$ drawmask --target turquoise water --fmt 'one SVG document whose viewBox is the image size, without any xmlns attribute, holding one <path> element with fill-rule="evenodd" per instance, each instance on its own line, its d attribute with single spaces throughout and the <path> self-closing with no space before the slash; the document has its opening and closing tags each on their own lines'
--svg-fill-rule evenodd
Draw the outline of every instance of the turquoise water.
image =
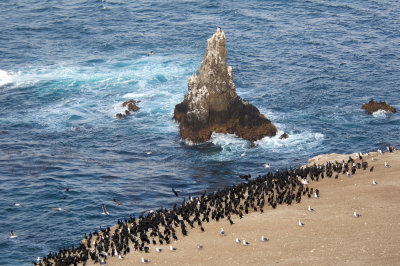
<svg viewBox="0 0 400 266">
<path fill-rule="evenodd" d="M 400 119 L 398 114 L 379 113 L 369 116 L 359 107 L 372 98 L 400 109 L 400 4 L 396 1 L 250 1 L 246 3 L 239 1 L 180 1 L 136 2 L 118 1 L 4 1 L 0 2 L 0 112 L 0 265 L 22 265 L 61 248 L 78 244 L 84 234 L 115 223 L 118 219 L 162 206 L 167 208 L 182 201 L 173 195 L 171 188 L 178 189 L 185 198 L 241 181 L 237 175 L 245 173 L 256 175 L 265 173 L 264 163 L 270 163 L 272 170 L 303 164 L 311 157 L 323 153 L 345 153 L 375 150 L 390 145 L 399 145 Z M 174 105 L 182 101 L 187 89 L 187 79 L 199 67 L 206 48 L 206 41 L 216 30 L 217 26 L 221 27 L 227 37 L 228 63 L 233 69 L 237 93 L 259 108 L 279 129 L 279 133 L 288 132 L 289 139 L 280 141 L 278 137 L 261 139 L 255 148 L 249 149 L 249 143 L 234 136 L 215 134 L 210 142 L 200 145 L 190 145 L 179 139 L 178 125 L 172 120 Z M 115 114 L 122 111 L 121 103 L 132 98 L 141 101 L 139 111 L 123 120 L 115 120 Z M 100 215 L 102 202 L 108 206 L 109 216 Z M 71 212 L 54 212 L 51 207 L 63 207 Z M 14 230 L 19 238 L 9 239 L 9 230 Z M 123 204 L 118 207 L 113 203 L 114 197 Z M 15 207 L 14 202 L 21 202 L 23 207 Z M 155 55 L 146 56 L 151 49 Z"/>
</svg>

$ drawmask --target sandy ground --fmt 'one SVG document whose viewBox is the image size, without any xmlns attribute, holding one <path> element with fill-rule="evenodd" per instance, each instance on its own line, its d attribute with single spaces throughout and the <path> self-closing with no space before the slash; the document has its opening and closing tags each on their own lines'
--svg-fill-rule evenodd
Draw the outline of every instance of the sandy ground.
<svg viewBox="0 0 400 266">
<path fill-rule="evenodd" d="M 150 253 L 136 252 L 132 251 L 121 260 L 115 257 L 108 259 L 107 265 L 142 265 L 141 258 L 149 260 L 148 264 L 155 265 L 291 265 L 299 264 L 308 265 L 400 265 L 400 151 L 395 152 L 381 154 L 375 153 L 363 157 L 369 164 L 368 170 L 358 170 L 356 174 L 350 177 L 340 174 L 338 179 L 324 179 L 318 182 L 313 182 L 311 186 L 320 190 L 320 199 L 302 197 L 301 204 L 279 205 L 276 209 L 266 208 L 264 213 L 250 213 L 242 218 L 231 217 L 235 224 L 231 226 L 227 220 L 203 224 L 205 232 L 201 232 L 199 228 L 189 229 L 189 235 L 185 237 L 179 236 L 179 240 L 171 244 L 177 249 L 171 252 L 168 246 L 150 245 Z M 314 157 L 308 162 L 320 164 L 326 161 L 347 159 L 348 155 L 331 154 Z M 236 238 L 250 242 L 248 246 L 235 243 Z M 270 238 L 268 242 L 261 242 L 261 235 Z M 361 214 L 360 218 L 353 217 L 354 210 Z M 309 204 L 316 210 L 312 213 L 307 210 Z M 220 236 L 221 226 L 225 230 L 226 236 Z M 156 252 L 155 247 L 164 248 L 161 253 Z M 299 219 L 305 224 L 302 228 L 298 226 Z M 385 161 L 389 162 L 390 168 L 384 166 Z M 374 179 L 379 183 L 376 185 L 371 184 Z M 375 166 L 373 172 L 369 170 L 371 166 Z M 196 248 L 200 244 L 202 249 Z"/>
</svg>

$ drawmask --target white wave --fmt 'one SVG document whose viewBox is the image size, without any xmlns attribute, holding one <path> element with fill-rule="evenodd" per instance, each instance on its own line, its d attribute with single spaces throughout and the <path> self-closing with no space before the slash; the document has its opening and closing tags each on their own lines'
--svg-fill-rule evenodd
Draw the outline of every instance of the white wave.
<svg viewBox="0 0 400 266">
<path fill-rule="evenodd" d="M 324 139 L 324 135 L 320 133 L 316 133 L 307 131 L 299 132 L 288 132 L 289 137 L 286 139 L 280 139 L 280 137 L 284 132 L 279 129 L 275 137 L 266 137 L 254 143 L 264 149 L 268 149 L 274 151 L 278 151 L 282 149 L 288 149 L 297 151 L 307 149 L 313 148 L 321 144 Z"/>
<path fill-rule="evenodd" d="M 6 85 L 9 84 L 13 82 L 12 77 L 10 74 L 5 71 L 0 69 L 0 86 Z"/>
<path fill-rule="evenodd" d="M 383 110 L 379 110 L 377 111 L 372 113 L 372 115 L 376 118 L 386 118 L 386 117 L 388 113 L 387 111 Z"/>
</svg>

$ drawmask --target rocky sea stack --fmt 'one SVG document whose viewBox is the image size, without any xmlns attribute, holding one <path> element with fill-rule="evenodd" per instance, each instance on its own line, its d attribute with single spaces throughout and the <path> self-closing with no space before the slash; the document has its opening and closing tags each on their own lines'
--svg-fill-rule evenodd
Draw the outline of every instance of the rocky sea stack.
<svg viewBox="0 0 400 266">
<path fill-rule="evenodd" d="M 174 119 L 179 122 L 180 134 L 182 139 L 187 139 L 196 143 L 204 142 L 210 139 L 212 132 L 221 133 L 229 133 L 234 134 L 253 143 L 258 140 L 266 136 L 275 136 L 277 132 L 276 127 L 254 106 L 239 97 L 236 93 L 232 69 L 226 62 L 226 40 L 224 32 L 218 28 L 216 33 L 207 41 L 207 49 L 200 67 L 198 77 L 195 72 L 188 80 L 188 92 L 184 97 L 184 101 L 175 106 L 174 115 Z"/>
<path fill-rule="evenodd" d="M 373 113 L 378 111 L 379 110 L 383 110 L 389 112 L 396 113 L 397 110 L 393 107 L 389 105 L 385 102 L 376 102 L 372 99 L 367 103 L 363 104 L 361 108 L 362 109 L 366 110 L 367 113 L 372 115 Z"/>
</svg>

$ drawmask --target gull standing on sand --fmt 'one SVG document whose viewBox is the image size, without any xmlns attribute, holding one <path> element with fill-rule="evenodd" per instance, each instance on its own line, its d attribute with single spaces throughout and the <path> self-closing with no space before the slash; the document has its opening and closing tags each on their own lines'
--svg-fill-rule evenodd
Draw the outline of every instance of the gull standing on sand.
<svg viewBox="0 0 400 266">
<path fill-rule="evenodd" d="M 141 260 L 142 263 L 147 263 L 150 261 L 142 257 Z"/>
<path fill-rule="evenodd" d="M 388 162 L 385 162 L 385 167 L 389 168 L 390 166 Z"/>
<path fill-rule="evenodd" d="M 160 248 L 156 248 L 156 252 L 162 252 L 162 249 Z"/>
<path fill-rule="evenodd" d="M 298 224 L 300 227 L 304 226 L 304 222 L 303 224 L 299 219 Z"/>
<path fill-rule="evenodd" d="M 374 185 L 378 184 L 376 180 L 373 180 L 372 183 Z"/>
<path fill-rule="evenodd" d="M 349 177 L 351 176 L 350 172 L 348 170 L 346 175 Z"/>
<path fill-rule="evenodd" d="M 105 204 L 102 204 L 102 210 L 103 210 L 102 214 L 105 215 L 109 215 L 109 213 L 106 209 Z"/>
<path fill-rule="evenodd" d="M 314 195 L 314 197 L 318 199 L 319 197 L 319 191 L 320 190 L 316 189 Z"/>
<path fill-rule="evenodd" d="M 354 217 L 358 218 L 358 217 L 362 216 L 360 214 L 355 211 L 354 212 Z"/>
<path fill-rule="evenodd" d="M 244 240 L 242 241 L 243 245 L 247 246 L 248 244 L 249 246 L 249 242 L 248 242 Z"/>
<path fill-rule="evenodd" d="M 236 238 L 235 242 L 239 244 L 240 243 L 240 239 L 238 238 Z"/>
<path fill-rule="evenodd" d="M 177 249 L 171 245 L 170 246 L 170 251 L 175 251 Z"/>
<path fill-rule="evenodd" d="M 308 207 L 308 211 L 310 211 L 311 212 L 315 210 L 309 205 Z"/>
<path fill-rule="evenodd" d="M 378 149 L 378 151 L 377 149 L 378 153 L 382 154 L 382 150 Z"/>
<path fill-rule="evenodd" d="M 264 237 L 262 234 L 261 239 L 261 241 L 265 242 L 269 241 L 269 239 Z"/>
<path fill-rule="evenodd" d="M 225 233 L 223 228 L 221 228 L 220 234 L 223 236 L 225 236 Z"/>
<path fill-rule="evenodd" d="M 198 249 L 202 249 L 204 247 L 200 244 L 198 244 L 197 247 Z"/>
</svg>

